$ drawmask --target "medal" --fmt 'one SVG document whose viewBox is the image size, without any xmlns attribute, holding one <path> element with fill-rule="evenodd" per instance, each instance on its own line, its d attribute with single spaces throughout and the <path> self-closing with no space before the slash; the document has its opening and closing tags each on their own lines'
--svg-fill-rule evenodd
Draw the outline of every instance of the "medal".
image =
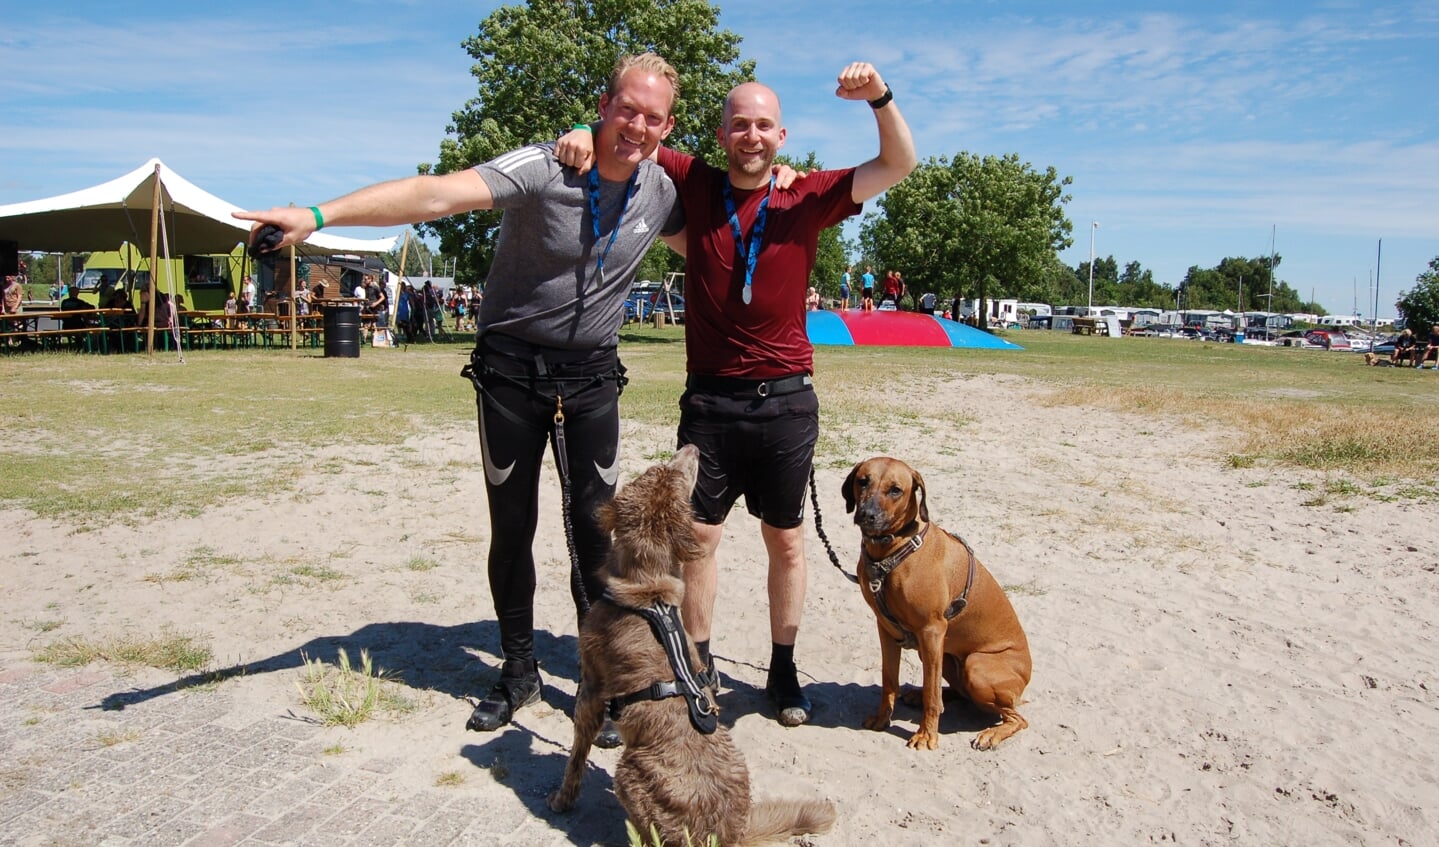
<svg viewBox="0 0 1439 847">
<path fill-rule="evenodd" d="M 767 193 L 759 205 L 748 245 L 746 245 L 740 226 L 728 175 L 726 175 L 723 191 L 723 195 L 737 254 L 745 266 L 744 284 L 741 295 L 742 302 L 746 305 L 751 304 L 753 297 L 752 289 L 754 271 L 761 248 L 768 207 L 776 178 L 772 173 Z"/>
</svg>

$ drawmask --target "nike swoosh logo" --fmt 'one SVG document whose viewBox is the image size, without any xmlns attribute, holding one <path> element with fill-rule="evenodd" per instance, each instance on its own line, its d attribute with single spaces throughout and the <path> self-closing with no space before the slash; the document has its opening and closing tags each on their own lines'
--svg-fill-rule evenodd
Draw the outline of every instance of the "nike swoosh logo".
<svg viewBox="0 0 1439 847">
<path fill-rule="evenodd" d="M 483 409 L 483 403 L 481 403 L 479 412 L 482 459 L 485 475 L 489 484 L 494 487 L 502 486 L 510 476 L 515 466 L 515 460 L 503 469 L 496 466 L 491 458 Z"/>
<path fill-rule="evenodd" d="M 608 468 L 601 466 L 597 461 L 594 463 L 597 472 L 603 482 L 608 486 L 612 487 L 616 485 L 618 478 L 618 450 L 611 464 Z"/>
</svg>

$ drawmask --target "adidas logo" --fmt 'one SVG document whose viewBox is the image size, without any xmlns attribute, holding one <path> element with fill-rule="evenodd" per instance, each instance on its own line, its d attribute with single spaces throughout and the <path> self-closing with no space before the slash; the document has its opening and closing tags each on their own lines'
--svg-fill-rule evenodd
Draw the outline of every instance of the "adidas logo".
<svg viewBox="0 0 1439 847">
<path fill-rule="evenodd" d="M 641 218 L 632 229 L 632 234 L 644 234 L 648 232 L 649 228 L 643 218 Z"/>
</svg>

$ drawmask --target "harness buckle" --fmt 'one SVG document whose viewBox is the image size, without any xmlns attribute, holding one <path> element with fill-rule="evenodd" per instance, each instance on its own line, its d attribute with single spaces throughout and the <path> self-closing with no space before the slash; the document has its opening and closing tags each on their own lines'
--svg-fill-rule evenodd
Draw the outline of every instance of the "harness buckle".
<svg viewBox="0 0 1439 847">
<path fill-rule="evenodd" d="M 768 381 L 760 382 L 756 389 L 756 393 L 760 398 L 768 397 L 770 393 L 770 384 Z"/>
</svg>

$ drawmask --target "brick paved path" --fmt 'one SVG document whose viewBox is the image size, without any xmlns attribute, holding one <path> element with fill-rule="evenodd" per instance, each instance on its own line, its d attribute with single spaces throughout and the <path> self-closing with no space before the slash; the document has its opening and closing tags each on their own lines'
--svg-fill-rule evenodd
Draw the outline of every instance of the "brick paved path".
<svg viewBox="0 0 1439 847">
<path fill-rule="evenodd" d="M 406 771 L 401 760 L 369 757 L 359 752 L 330 755 L 335 731 L 280 714 L 254 715 L 231 681 L 214 690 L 171 693 L 142 700 L 119 710 L 101 710 L 105 697 L 133 688 L 136 681 L 105 668 L 58 669 L 16 658 L 0 664 L 0 844 L 9 845 L 396 845 L 590 844 L 591 840 L 565 831 L 597 833 L 611 842 L 623 842 L 622 816 L 612 798 L 594 787 L 589 809 L 563 818 L 543 811 L 543 785 L 559 776 L 563 758 L 556 749 L 535 758 L 531 733 L 513 731 L 490 737 L 468 736 L 467 755 L 482 768 L 511 753 L 513 762 L 529 756 L 542 770 L 529 784 L 498 790 L 503 773 L 466 777 L 466 785 L 446 789 Z"/>
</svg>

